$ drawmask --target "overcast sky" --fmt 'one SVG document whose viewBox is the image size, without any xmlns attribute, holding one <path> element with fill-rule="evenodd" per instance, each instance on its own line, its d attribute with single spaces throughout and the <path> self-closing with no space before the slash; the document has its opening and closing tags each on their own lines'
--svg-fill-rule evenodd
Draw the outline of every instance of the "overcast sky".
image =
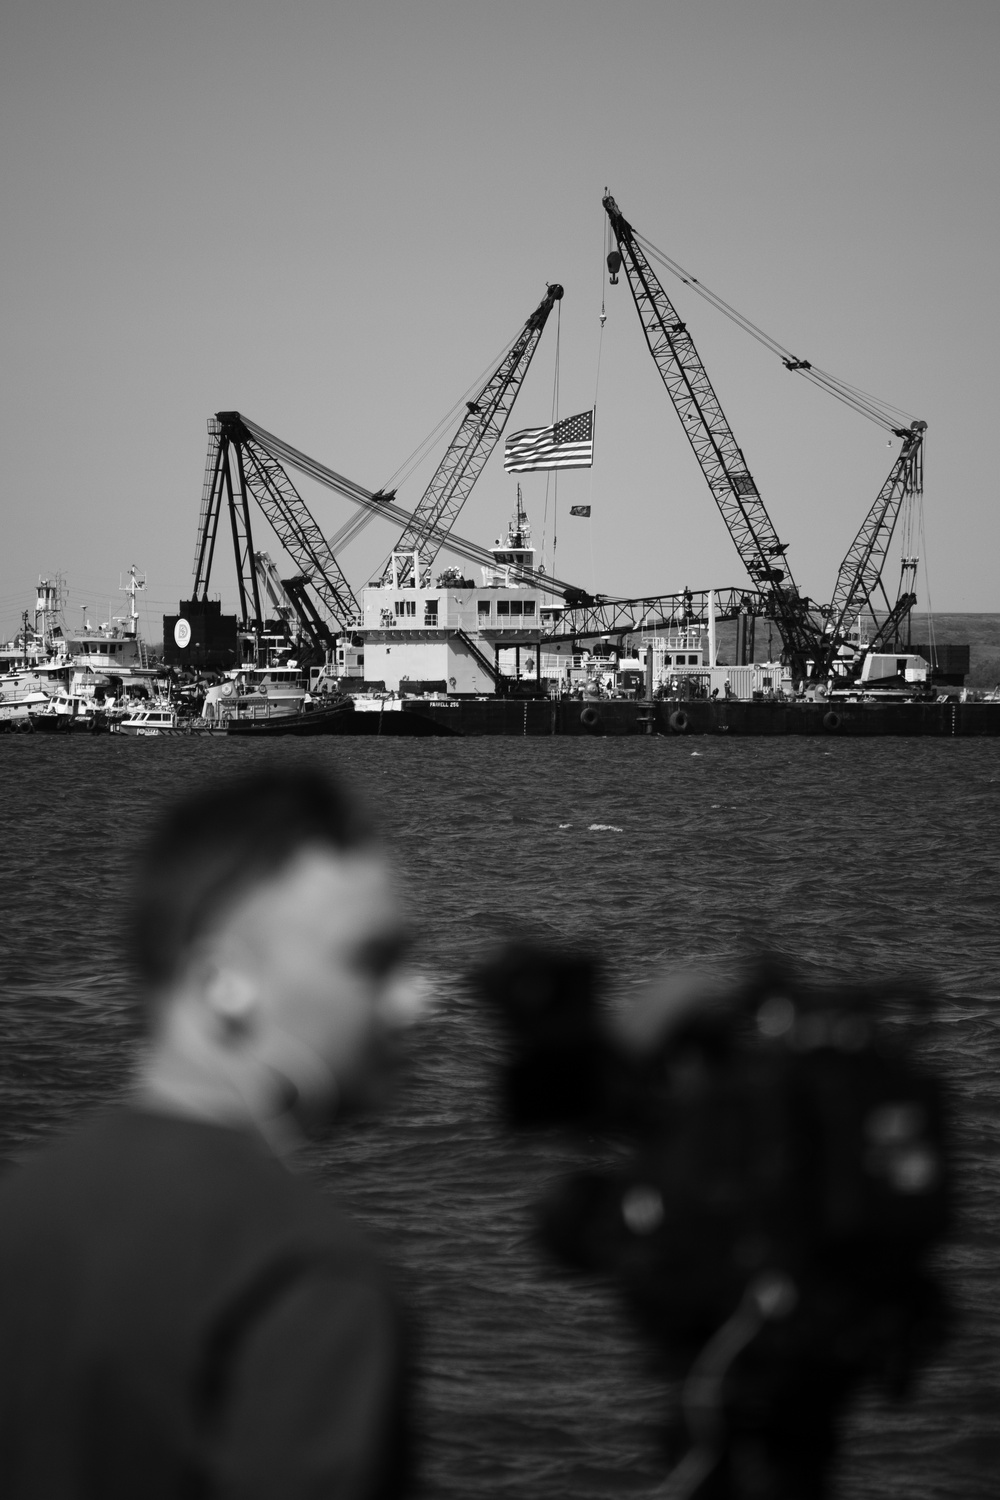
<svg viewBox="0 0 1000 1500">
<path fill-rule="evenodd" d="M 627 286 L 603 287 L 604 185 L 638 229 L 797 353 L 928 421 L 926 531 L 931 604 L 941 610 L 997 610 L 996 370 L 1000 9 L 995 0 L 479 0 L 280 0 L 6 0 L 0 15 L 0 173 L 3 341 L 0 632 L 11 634 L 40 574 L 65 574 L 74 624 L 84 604 L 100 620 L 132 561 L 148 575 L 146 635 L 159 638 L 160 616 L 189 594 L 209 413 L 233 408 L 371 489 L 384 484 L 524 321 L 553 279 L 562 281 L 560 414 L 598 404 L 596 465 L 560 480 L 558 575 L 612 594 L 747 582 L 646 348 Z M 795 376 L 681 286 L 667 284 L 696 341 L 804 591 L 827 600 L 841 558 L 891 465 L 898 443 Z M 458 522 L 461 533 L 488 544 L 507 521 L 515 490 L 495 454 Z M 508 430 L 550 420 L 556 339 L 551 318 Z M 361 585 L 395 539 L 392 529 L 374 524 L 342 556 L 351 583 Z M 349 516 L 348 503 L 302 482 L 302 492 L 327 535 Z M 552 549 L 543 475 L 523 483 L 536 541 Z M 234 606 L 233 560 L 222 552 L 212 587 Z M 445 441 L 399 493 L 413 506 Z M 592 522 L 567 518 L 571 503 L 591 503 Z M 608 317 L 597 383 L 602 287 Z"/>
</svg>

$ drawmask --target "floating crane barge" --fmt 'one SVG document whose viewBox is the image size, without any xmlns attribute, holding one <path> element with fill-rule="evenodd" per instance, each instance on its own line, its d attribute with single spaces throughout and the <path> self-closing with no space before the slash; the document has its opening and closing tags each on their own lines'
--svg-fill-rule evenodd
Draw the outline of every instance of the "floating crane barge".
<svg viewBox="0 0 1000 1500">
<path fill-rule="evenodd" d="M 689 333 L 653 270 L 651 258 L 680 270 L 636 234 L 609 194 L 603 200 L 615 246 L 606 257 L 613 284 L 624 270 L 651 354 L 750 580 L 749 586 L 630 599 L 595 597 L 537 568 L 521 500 L 506 540 L 486 549 L 455 534 L 453 525 L 503 430 L 545 325 L 564 290 L 554 282 L 463 413 L 459 427 L 415 510 L 400 507 L 392 490 L 370 491 L 317 462 L 235 411 L 219 412 L 211 421 L 192 598 L 163 623 L 167 658 L 175 667 L 246 667 L 248 643 L 261 667 L 264 652 L 297 634 L 304 665 L 314 664 L 300 711 L 230 719 L 228 733 L 251 736 L 335 734 L 389 736 L 683 736 L 687 735 L 972 736 L 1000 734 L 1000 703 L 970 701 L 943 686 L 939 667 L 900 642 L 913 607 L 916 559 L 904 557 L 897 597 L 890 601 L 881 582 L 887 551 L 903 506 L 921 491 L 925 422 L 898 417 L 755 331 L 789 369 L 847 401 L 902 441 L 900 452 L 841 564 L 830 605 L 820 606 L 799 591 L 781 542 Z M 400 537 L 373 582 L 356 597 L 336 557 L 335 544 L 376 516 L 397 523 Z M 287 473 L 290 467 L 352 501 L 361 517 L 328 541 Z M 207 594 L 221 518 L 228 509 L 236 562 L 241 614 L 224 618 Z M 295 575 L 282 580 L 268 554 L 253 550 L 253 501 L 296 566 Z M 778 630 L 781 662 L 753 663 L 754 622 L 760 618 Z M 736 621 L 736 663 L 730 668 L 717 666 L 716 626 Z M 443 546 L 481 572 L 481 583 L 452 567 L 432 575 Z"/>
</svg>

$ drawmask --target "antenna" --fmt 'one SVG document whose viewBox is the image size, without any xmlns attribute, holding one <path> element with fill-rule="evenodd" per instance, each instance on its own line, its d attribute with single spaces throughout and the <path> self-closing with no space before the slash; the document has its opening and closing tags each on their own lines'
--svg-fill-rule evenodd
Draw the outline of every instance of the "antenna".
<svg viewBox="0 0 1000 1500">
<path fill-rule="evenodd" d="M 128 594 L 130 602 L 130 607 L 126 635 L 135 640 L 138 635 L 138 612 L 136 606 L 136 592 L 146 588 L 146 574 L 139 576 L 134 562 L 128 572 L 128 584 L 120 583 L 119 590 Z"/>
</svg>

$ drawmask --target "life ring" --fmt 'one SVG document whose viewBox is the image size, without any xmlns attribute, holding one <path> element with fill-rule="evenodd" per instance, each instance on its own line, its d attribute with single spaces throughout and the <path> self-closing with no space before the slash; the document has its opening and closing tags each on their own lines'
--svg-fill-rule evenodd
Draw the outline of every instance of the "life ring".
<svg viewBox="0 0 1000 1500">
<path fill-rule="evenodd" d="M 824 716 L 822 721 L 824 729 L 831 732 L 837 731 L 841 726 L 841 718 L 839 714 L 830 709 Z"/>
<path fill-rule="evenodd" d="M 689 719 L 687 714 L 683 709 L 679 709 L 670 714 L 668 722 L 671 730 L 677 733 L 685 733 L 689 726 Z"/>
<path fill-rule="evenodd" d="M 596 708 L 592 705 L 589 705 L 582 710 L 580 717 L 581 724 L 588 729 L 592 729 L 598 726 L 600 722 L 600 716 Z"/>
<path fill-rule="evenodd" d="M 232 695 L 233 691 L 233 683 L 228 681 L 222 685 L 221 692 L 222 696 L 228 697 Z"/>
</svg>

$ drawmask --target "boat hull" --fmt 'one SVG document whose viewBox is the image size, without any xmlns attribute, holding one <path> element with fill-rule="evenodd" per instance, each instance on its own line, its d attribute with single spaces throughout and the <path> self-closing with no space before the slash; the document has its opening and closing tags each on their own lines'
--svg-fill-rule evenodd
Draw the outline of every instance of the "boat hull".
<svg viewBox="0 0 1000 1500">
<path fill-rule="evenodd" d="M 230 719 L 227 725 L 227 735 L 257 739 L 284 736 L 314 736 L 335 735 L 366 736 L 439 737 L 452 733 L 451 729 L 426 716 L 408 713 L 399 703 L 385 705 L 380 711 L 356 711 L 349 701 L 331 708 L 265 719 Z"/>
<path fill-rule="evenodd" d="M 115 732 L 123 736 L 140 738 L 153 737 L 168 737 L 185 736 L 190 732 L 185 726 L 121 724 Z"/>
<path fill-rule="evenodd" d="M 31 727 L 34 731 L 46 733 L 73 734 L 92 734 L 109 732 L 109 722 L 104 714 L 85 715 L 37 713 L 30 716 Z"/>
</svg>

